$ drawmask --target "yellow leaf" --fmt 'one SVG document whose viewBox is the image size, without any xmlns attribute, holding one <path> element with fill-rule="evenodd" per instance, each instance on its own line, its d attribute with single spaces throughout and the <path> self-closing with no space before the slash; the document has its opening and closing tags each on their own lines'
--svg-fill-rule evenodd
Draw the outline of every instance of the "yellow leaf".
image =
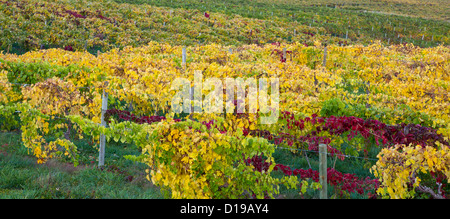
<svg viewBox="0 0 450 219">
<path fill-rule="evenodd" d="M 306 181 L 302 181 L 301 193 L 303 194 L 306 193 L 307 188 L 308 186 L 308 182 Z"/>
<path fill-rule="evenodd" d="M 180 160 L 185 163 L 189 163 L 189 157 L 185 156 L 187 157 L 184 157 Z"/>
<path fill-rule="evenodd" d="M 238 128 L 243 128 L 244 126 L 244 124 L 241 119 L 238 124 Z"/>
<path fill-rule="evenodd" d="M 97 124 L 101 123 L 101 119 L 98 117 L 96 116 L 92 118 L 92 121 L 95 123 L 99 123 Z"/>
<path fill-rule="evenodd" d="M 212 167 L 212 165 L 210 164 L 208 164 L 205 169 L 207 171 L 209 171 Z"/>
</svg>

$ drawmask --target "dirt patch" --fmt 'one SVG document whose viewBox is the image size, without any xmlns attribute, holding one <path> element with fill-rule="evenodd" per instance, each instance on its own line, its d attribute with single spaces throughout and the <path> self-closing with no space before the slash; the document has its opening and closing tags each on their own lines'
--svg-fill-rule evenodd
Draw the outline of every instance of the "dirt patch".
<svg viewBox="0 0 450 219">
<path fill-rule="evenodd" d="M 68 163 L 64 163 L 59 161 L 55 159 L 51 159 L 46 162 L 46 163 L 42 164 L 49 168 L 56 169 L 62 172 L 65 172 L 71 174 L 75 172 L 83 169 L 87 167 L 83 165 L 79 165 L 75 167 L 73 164 Z"/>
<path fill-rule="evenodd" d="M 6 143 L 2 145 L 0 145 L 0 155 L 2 155 L 6 156 L 8 154 L 7 151 L 8 144 Z"/>
</svg>

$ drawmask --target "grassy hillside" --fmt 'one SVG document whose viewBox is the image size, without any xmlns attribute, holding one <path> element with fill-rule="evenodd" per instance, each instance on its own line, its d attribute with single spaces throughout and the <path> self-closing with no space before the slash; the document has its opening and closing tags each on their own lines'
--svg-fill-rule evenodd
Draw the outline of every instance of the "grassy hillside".
<svg viewBox="0 0 450 219">
<path fill-rule="evenodd" d="M 97 151 L 88 145 L 86 141 L 78 141 L 77 143 L 81 149 L 83 158 L 82 164 L 76 167 L 66 161 L 62 160 L 54 159 L 43 165 L 36 164 L 36 160 L 28 155 L 28 153 L 24 146 L 20 143 L 20 134 L 15 132 L 0 132 L 0 199 L 36 199 L 44 199 L 73 198 L 77 199 L 92 198 L 117 198 L 134 199 L 151 198 L 153 199 L 162 198 L 159 188 L 155 187 L 152 183 L 146 180 L 143 173 L 146 166 L 135 164 L 120 157 L 124 154 L 129 154 L 132 150 L 130 146 L 114 144 L 108 144 L 108 150 L 113 153 L 106 158 L 110 162 L 116 161 L 114 165 L 110 165 L 102 169 L 98 168 L 95 160 L 98 156 Z"/>
<path fill-rule="evenodd" d="M 267 0 L 248 1 L 238 0 L 219 1 L 215 0 L 189 0 L 185 1 L 181 0 L 162 1 L 154 0 L 114 0 L 121 3 L 144 4 L 175 8 L 188 8 L 230 14 L 238 14 L 242 16 L 260 19 L 280 19 L 287 22 L 297 22 L 302 25 L 325 28 L 325 32 L 318 33 L 350 39 L 354 42 L 368 43 L 372 40 L 380 40 L 386 43 L 394 43 L 413 42 L 417 45 L 424 46 L 433 46 L 443 42 L 448 44 L 450 29 L 449 21 L 450 17 L 450 2 L 441 0 L 425 1 L 389 1 L 324 0 L 314 1 L 301 1 L 289 0 L 285 1 L 277 0 L 273 1 Z"/>
<path fill-rule="evenodd" d="M 192 0 L 150 1 L 146 0 L 108 1 L 99 0 L 91 1 L 58 0 L 46 1 L 33 0 L 29 1 L 19 0 L 17 1 L 0 1 L 0 50 L 20 54 L 32 50 L 52 48 L 64 48 L 68 50 L 87 50 L 94 53 L 98 50 L 105 51 L 115 48 L 145 45 L 151 41 L 166 42 L 176 45 L 190 45 L 214 43 L 228 45 L 261 44 L 276 42 L 298 42 L 311 45 L 317 40 L 325 43 L 346 45 L 357 43 L 367 44 L 380 39 L 385 44 L 413 43 L 418 46 L 427 47 L 449 43 L 450 24 L 444 20 L 428 20 L 423 18 L 432 13 L 423 13 L 422 18 L 406 16 L 388 15 L 388 8 L 402 8 L 402 5 L 389 7 L 379 4 L 377 9 L 384 13 L 374 13 L 365 9 L 370 5 L 349 3 L 337 5 L 335 1 L 307 4 L 303 1 L 230 1 L 202 1 Z M 447 6 L 438 7 L 443 14 L 448 13 Z M 421 13 L 414 13 L 420 17 Z"/>
</svg>

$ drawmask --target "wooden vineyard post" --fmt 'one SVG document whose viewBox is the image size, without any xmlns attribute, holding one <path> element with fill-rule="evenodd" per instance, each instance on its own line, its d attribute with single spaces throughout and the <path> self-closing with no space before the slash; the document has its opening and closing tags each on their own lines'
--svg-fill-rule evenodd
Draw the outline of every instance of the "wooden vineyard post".
<svg viewBox="0 0 450 219">
<path fill-rule="evenodd" d="M 283 48 L 283 57 L 284 61 L 288 61 L 285 59 L 287 59 L 287 55 L 286 48 Z"/>
<path fill-rule="evenodd" d="M 104 118 L 107 110 L 108 100 L 108 93 L 103 89 L 102 101 L 101 112 L 101 125 L 105 127 L 106 127 L 106 122 Z M 99 167 L 104 166 L 105 148 L 106 139 L 104 134 L 101 134 L 100 137 L 99 159 L 99 164 L 98 162 Z M 105 82 L 105 89 L 108 84 L 109 83 Z"/>
<path fill-rule="evenodd" d="M 326 67 L 326 63 L 327 53 L 327 47 L 325 44 L 324 51 L 323 62 L 323 66 Z"/>
<path fill-rule="evenodd" d="M 190 87 L 190 98 L 191 104 L 190 108 L 191 108 L 189 117 L 192 121 L 194 113 L 203 111 L 202 110 L 202 93 L 201 95 L 202 87 L 202 71 L 200 70 L 195 70 L 194 73 L 194 83 L 192 87 Z"/>
<path fill-rule="evenodd" d="M 182 61 L 183 69 L 186 65 L 186 47 L 183 47 L 182 50 Z"/>
<path fill-rule="evenodd" d="M 327 199 L 327 145 L 325 144 L 320 144 L 319 147 L 319 171 L 320 183 L 322 187 L 320 191 L 320 199 Z"/>
</svg>

